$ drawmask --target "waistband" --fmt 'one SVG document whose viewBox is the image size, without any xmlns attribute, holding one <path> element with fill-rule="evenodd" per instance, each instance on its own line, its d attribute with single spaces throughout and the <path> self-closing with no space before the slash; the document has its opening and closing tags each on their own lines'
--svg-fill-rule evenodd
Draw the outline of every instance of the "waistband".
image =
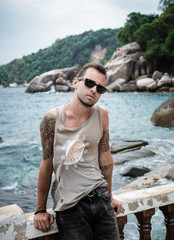
<svg viewBox="0 0 174 240">
<path fill-rule="evenodd" d="M 95 197 L 100 197 L 102 194 L 103 193 L 107 191 L 108 191 L 107 187 L 99 187 L 95 189 L 90 192 L 86 197 L 92 198 Z"/>
</svg>

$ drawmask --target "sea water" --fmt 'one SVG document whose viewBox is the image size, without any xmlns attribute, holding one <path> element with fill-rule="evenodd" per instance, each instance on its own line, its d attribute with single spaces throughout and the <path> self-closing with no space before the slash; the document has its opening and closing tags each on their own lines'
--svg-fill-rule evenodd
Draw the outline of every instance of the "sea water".
<svg viewBox="0 0 174 240">
<path fill-rule="evenodd" d="M 10 205 L 16 203 L 22 208 L 24 212 L 31 212 L 35 210 L 36 201 L 37 181 L 39 166 L 41 159 L 41 154 L 40 134 L 39 130 L 40 122 L 47 111 L 57 106 L 67 104 L 73 97 L 73 92 L 63 93 L 56 93 L 53 91 L 42 93 L 29 94 L 25 93 L 25 88 L 2 88 L 0 91 L 0 137 L 4 140 L 0 145 L 0 206 Z M 144 149 L 154 153 L 152 156 L 136 158 L 114 166 L 113 177 L 113 190 L 117 190 L 135 179 L 128 177 L 123 177 L 120 173 L 130 166 L 136 166 L 147 167 L 152 170 L 161 165 L 168 163 L 174 159 L 174 128 L 162 127 L 155 126 L 151 121 L 152 114 L 161 103 L 174 96 L 174 93 L 138 93 L 106 93 L 101 96 L 98 104 L 108 109 L 110 122 L 109 124 L 110 136 L 110 140 L 123 139 L 143 140 L 149 143 Z M 152 218 L 153 227 L 152 234 L 152 239 L 157 240 L 164 239 L 165 233 L 165 227 L 163 223 L 163 215 L 158 209 L 156 213 Z M 134 240 L 138 239 L 137 221 L 133 214 L 128 217 L 128 223 L 125 227 L 125 239 Z M 52 207 L 52 201 L 49 194 L 47 208 Z M 167 183 L 162 181 L 161 184 Z"/>
</svg>

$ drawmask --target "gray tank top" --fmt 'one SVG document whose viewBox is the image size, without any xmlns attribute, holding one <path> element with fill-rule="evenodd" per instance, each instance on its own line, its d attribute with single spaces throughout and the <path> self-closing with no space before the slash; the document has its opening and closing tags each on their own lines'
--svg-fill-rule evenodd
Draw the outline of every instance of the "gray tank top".
<svg viewBox="0 0 174 240">
<path fill-rule="evenodd" d="M 102 136 L 103 131 L 100 119 L 100 111 L 98 106 L 93 106 L 91 114 L 87 122 L 80 127 L 76 128 L 67 128 L 65 122 L 65 111 L 64 106 L 60 106 L 62 107 L 58 107 L 58 115 L 56 121 L 55 127 L 54 146 L 54 151 L 53 166 L 55 178 L 53 183 L 51 192 L 53 200 L 53 211 L 62 211 L 72 207 L 81 199 L 91 192 L 93 190 L 98 187 L 106 187 L 107 183 L 100 171 L 98 157 L 99 157 L 98 150 L 98 145 Z"/>
</svg>

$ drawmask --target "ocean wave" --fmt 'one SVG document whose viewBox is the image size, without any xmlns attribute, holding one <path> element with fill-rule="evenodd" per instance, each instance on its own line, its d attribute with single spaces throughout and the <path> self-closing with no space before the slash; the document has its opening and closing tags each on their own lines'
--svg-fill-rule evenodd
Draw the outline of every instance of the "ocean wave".
<svg viewBox="0 0 174 240">
<path fill-rule="evenodd" d="M 1 190 L 11 191 L 16 189 L 18 185 L 18 182 L 17 182 L 13 183 L 13 184 L 2 187 L 0 187 Z"/>
</svg>

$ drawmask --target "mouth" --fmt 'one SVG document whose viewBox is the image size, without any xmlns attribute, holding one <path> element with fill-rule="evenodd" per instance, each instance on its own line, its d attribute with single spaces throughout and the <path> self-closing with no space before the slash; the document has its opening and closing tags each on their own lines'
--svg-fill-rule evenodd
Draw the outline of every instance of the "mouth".
<svg viewBox="0 0 174 240">
<path fill-rule="evenodd" d="M 94 95 L 89 95 L 88 93 L 87 98 L 93 100 L 94 100 Z"/>
</svg>

